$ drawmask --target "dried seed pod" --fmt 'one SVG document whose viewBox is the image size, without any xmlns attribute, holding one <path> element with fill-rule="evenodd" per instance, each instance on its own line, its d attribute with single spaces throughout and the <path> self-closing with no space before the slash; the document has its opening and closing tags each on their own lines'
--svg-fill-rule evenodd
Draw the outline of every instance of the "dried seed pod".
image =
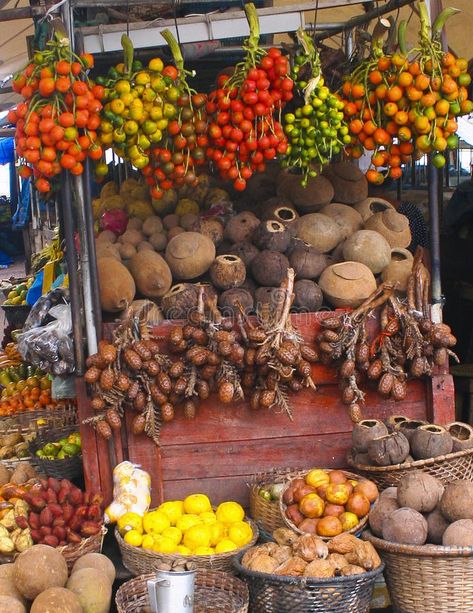
<svg viewBox="0 0 473 613">
<path fill-rule="evenodd" d="M 447 349 L 445 348 L 436 348 L 433 354 L 433 360 L 435 365 L 439 366 L 443 366 L 446 364 L 448 357 Z"/>
<path fill-rule="evenodd" d="M 253 343 L 261 343 L 265 341 L 267 336 L 266 332 L 263 329 L 259 328 L 256 328 L 248 330 L 247 335 L 249 340 Z"/>
<path fill-rule="evenodd" d="M 316 363 L 319 359 L 319 357 L 317 351 L 313 348 L 307 345 L 301 345 L 299 348 L 300 353 L 303 359 L 311 363 Z"/>
<path fill-rule="evenodd" d="M 254 372 L 250 371 L 248 372 L 244 372 L 242 375 L 242 380 L 241 382 L 243 387 L 248 388 L 252 388 L 255 384 L 255 376 Z"/>
<path fill-rule="evenodd" d="M 399 379 L 395 377 L 392 387 L 391 392 L 391 396 L 394 400 L 399 401 L 405 400 L 407 396 L 407 386 L 406 382 Z"/>
<path fill-rule="evenodd" d="M 234 386 L 231 382 L 227 381 L 221 381 L 218 386 L 218 396 L 220 401 L 225 404 L 231 403 L 233 399 L 235 390 Z"/>
<path fill-rule="evenodd" d="M 177 354 L 184 353 L 187 349 L 188 345 L 186 340 L 183 339 L 179 342 L 181 343 L 170 345 L 169 349 L 170 353 Z"/>
<path fill-rule="evenodd" d="M 232 351 L 232 344 L 227 341 L 222 341 L 218 343 L 217 348 L 217 352 L 220 356 L 225 357 L 226 357 L 230 355 Z"/>
<path fill-rule="evenodd" d="M 349 408 L 349 412 L 350 418 L 353 423 L 357 423 L 361 421 L 362 419 L 362 414 L 360 406 L 356 403 L 352 403 Z"/>
<path fill-rule="evenodd" d="M 278 376 L 276 372 L 275 371 L 271 371 L 267 376 L 266 378 L 265 385 L 268 390 L 270 390 L 274 391 L 276 388 L 278 384 Z"/>
<path fill-rule="evenodd" d="M 99 383 L 100 386 L 103 391 L 109 391 L 113 388 L 115 379 L 115 375 L 111 368 L 107 368 L 107 369 L 101 372 Z"/>
<path fill-rule="evenodd" d="M 215 353 L 211 351 L 209 351 L 207 355 L 206 364 L 213 366 L 217 366 L 220 365 L 221 361 L 221 357 L 219 356 Z"/>
<path fill-rule="evenodd" d="M 99 354 L 102 359 L 108 364 L 112 364 L 115 360 L 117 356 L 117 350 L 113 344 L 107 343 L 106 344 L 102 344 L 99 350 Z"/>
<path fill-rule="evenodd" d="M 329 343 L 325 341 L 322 341 L 319 346 L 320 350 L 325 354 L 329 355 L 332 357 L 334 353 L 334 347 Z"/>
<path fill-rule="evenodd" d="M 261 390 L 257 390 L 251 395 L 249 406 L 250 404 L 250 409 L 255 410 L 259 410 L 261 407 L 259 402 L 261 394 Z"/>
<path fill-rule="evenodd" d="M 260 365 L 258 367 L 258 375 L 262 376 L 266 376 L 270 371 L 271 370 L 268 363 L 264 363 L 266 364 Z M 283 368 L 288 368 L 292 373 L 292 367 L 280 367 Z"/>
<path fill-rule="evenodd" d="M 196 326 L 201 324 L 202 323 L 204 319 L 204 315 L 198 311 L 196 310 L 195 310 L 190 312 L 188 318 L 190 323 Z"/>
<path fill-rule="evenodd" d="M 310 363 L 307 361 L 303 360 L 299 360 L 297 363 L 297 372 L 303 377 L 310 377 L 312 373 L 312 369 Z"/>
<path fill-rule="evenodd" d="M 425 370 L 425 362 L 424 358 L 420 356 L 416 356 L 411 362 L 410 373 L 413 377 L 418 378 L 422 376 L 424 374 Z"/>
<path fill-rule="evenodd" d="M 144 415 L 145 414 L 139 414 L 134 417 L 132 423 L 132 432 L 134 435 L 138 435 L 144 432 L 146 423 L 146 419 Z"/>
<path fill-rule="evenodd" d="M 251 348 L 247 348 L 245 352 L 245 356 L 244 360 L 246 365 L 251 367 L 255 364 L 256 350 L 257 349 Z"/>
<path fill-rule="evenodd" d="M 236 336 L 234 332 L 225 330 L 218 330 L 214 333 L 213 338 L 216 342 L 220 342 L 225 341 L 230 343 L 234 343 L 236 340 Z"/>
<path fill-rule="evenodd" d="M 151 353 L 146 344 L 141 341 L 135 341 L 132 345 L 132 349 L 139 355 L 143 362 L 151 359 L 152 357 Z"/>
<path fill-rule="evenodd" d="M 378 392 L 384 396 L 389 396 L 391 392 L 394 382 L 394 377 L 392 373 L 386 372 L 380 377 L 378 384 Z"/>
<path fill-rule="evenodd" d="M 98 368 L 96 366 L 92 366 L 88 368 L 89 369 L 85 372 L 84 377 L 86 383 L 92 384 L 96 383 L 99 379 L 102 371 Z"/>
<path fill-rule="evenodd" d="M 101 421 L 96 422 L 95 427 L 97 434 L 102 438 L 106 440 L 109 440 L 112 436 L 112 430 L 109 424 L 104 420 L 99 420 Z"/>
<path fill-rule="evenodd" d="M 290 390 L 294 392 L 298 392 L 302 390 L 303 388 L 303 383 L 298 379 L 293 377 L 293 378 L 288 381 L 288 383 Z"/>
<path fill-rule="evenodd" d="M 327 342 L 332 343 L 338 342 L 340 339 L 339 334 L 333 330 L 325 330 L 322 334 L 322 339 Z"/>
<path fill-rule="evenodd" d="M 121 427 L 121 419 L 119 414 L 116 409 L 110 408 L 105 413 L 105 418 L 107 422 L 113 430 L 119 430 Z"/>
<path fill-rule="evenodd" d="M 340 318 L 336 316 L 331 316 L 324 319 L 320 322 L 322 327 L 327 329 L 336 330 L 340 328 L 342 324 Z"/>
<path fill-rule="evenodd" d="M 369 361 L 365 361 L 367 362 L 357 363 L 357 366 L 360 372 L 367 372 L 370 366 L 370 362 Z"/>
<path fill-rule="evenodd" d="M 280 347 L 276 350 L 276 356 L 282 364 L 287 365 L 293 365 L 298 357 L 299 353 L 298 348 L 292 343 L 282 343 Z"/>
<path fill-rule="evenodd" d="M 197 366 L 201 366 L 206 362 L 208 355 L 208 350 L 200 346 L 194 346 L 189 349 L 186 353 L 187 359 L 193 364 Z"/>
<path fill-rule="evenodd" d="M 93 396 L 90 403 L 92 409 L 96 411 L 100 411 L 104 409 L 105 407 L 105 401 L 99 396 Z"/>
<path fill-rule="evenodd" d="M 206 332 L 206 331 L 201 328 L 195 328 L 192 338 L 197 345 L 201 345 L 204 346 L 208 344 L 209 338 Z"/>
<path fill-rule="evenodd" d="M 400 327 L 399 322 L 396 318 L 390 318 L 388 322 L 384 329 L 385 332 L 391 336 L 395 334 L 399 331 Z"/>
<path fill-rule="evenodd" d="M 375 359 L 370 365 L 368 369 L 367 374 L 368 379 L 373 380 L 377 380 L 380 378 L 383 371 L 383 367 L 382 363 L 380 359 Z"/>
<path fill-rule="evenodd" d="M 128 389 L 127 394 L 127 398 L 130 400 L 134 400 L 139 392 L 140 390 L 140 385 L 138 381 L 134 380 L 135 381 L 132 381 L 129 388 Z"/>
<path fill-rule="evenodd" d="M 449 335 L 445 335 L 445 336 L 442 343 L 444 347 L 450 348 L 454 347 L 457 343 L 457 340 L 455 336 L 451 334 L 447 334 Z"/>
<path fill-rule="evenodd" d="M 160 349 L 159 344 L 156 340 L 148 338 L 149 339 L 144 339 L 142 342 L 144 343 L 151 353 L 153 357 L 154 357 L 160 354 Z"/>
<path fill-rule="evenodd" d="M 201 369 L 200 374 L 201 378 L 208 381 L 209 380 L 215 375 L 217 371 L 217 366 L 206 365 Z"/>
<path fill-rule="evenodd" d="M 152 377 L 156 376 L 160 371 L 161 369 L 159 363 L 155 360 L 152 359 L 146 362 L 143 362 L 143 366 L 146 373 Z"/>
<path fill-rule="evenodd" d="M 255 363 L 258 365 L 262 365 L 267 363 L 269 358 L 268 348 L 264 347 L 259 347 L 259 348 L 256 353 L 255 359 Z"/>
<path fill-rule="evenodd" d="M 168 373 L 171 378 L 178 378 L 182 376 L 184 372 L 185 368 L 185 363 L 181 360 L 176 360 L 171 366 Z"/>
<path fill-rule="evenodd" d="M 123 353 L 124 360 L 129 368 L 136 371 L 140 370 L 142 366 L 142 361 L 140 357 L 133 349 L 127 348 Z"/>
<path fill-rule="evenodd" d="M 420 331 L 424 334 L 429 334 L 432 330 L 434 326 L 433 322 L 429 319 L 422 319 L 419 323 L 419 327 Z"/>
<path fill-rule="evenodd" d="M 204 380 L 199 379 L 196 384 L 196 389 L 198 396 L 201 400 L 207 400 L 210 395 L 210 388 L 208 382 Z"/>
<path fill-rule="evenodd" d="M 182 401 L 182 395 L 180 395 L 176 394 L 174 391 L 169 395 L 168 400 L 173 406 L 175 406 L 180 402 Z"/>
<path fill-rule="evenodd" d="M 245 355 L 245 350 L 242 346 L 235 342 L 232 346 L 232 350 L 229 356 L 230 361 L 234 363 L 242 363 Z"/>
<path fill-rule="evenodd" d="M 341 365 L 339 373 L 341 377 L 346 378 L 347 378 L 353 375 L 355 371 L 355 364 L 354 360 L 348 359 L 347 359 Z"/>
<path fill-rule="evenodd" d="M 343 388 L 341 397 L 343 404 L 350 405 L 355 401 L 355 392 L 352 387 L 351 388 L 348 384 L 347 386 Z"/>
<path fill-rule="evenodd" d="M 186 379 L 182 377 L 180 377 L 180 378 L 174 381 L 173 391 L 174 393 L 175 394 L 179 396 L 184 394 L 186 390 L 187 384 Z"/>
<path fill-rule="evenodd" d="M 172 388 L 172 383 L 171 379 L 167 373 L 161 372 L 160 372 L 155 379 L 156 383 L 160 389 L 164 394 L 168 394 L 171 392 Z"/>
<path fill-rule="evenodd" d="M 183 333 L 183 328 L 180 327 L 176 327 L 172 328 L 169 334 L 169 341 L 172 345 L 176 345 L 180 343 L 181 343 L 184 338 L 191 338 L 194 330 L 193 326 L 189 327 L 193 329 L 190 330 L 190 336 L 185 337 Z"/>
<path fill-rule="evenodd" d="M 370 349 L 368 343 L 362 342 L 356 346 L 355 351 L 355 358 L 357 364 L 363 364 L 369 361 L 370 353 Z"/>
<path fill-rule="evenodd" d="M 266 390 L 262 390 L 260 395 L 259 402 L 260 407 L 265 408 L 269 408 L 274 404 L 276 396 L 275 390 L 271 390 L 265 389 Z"/>
<path fill-rule="evenodd" d="M 140 390 L 133 401 L 133 409 L 139 412 L 143 410 L 145 406 L 146 402 L 146 396 L 144 392 L 141 391 Z"/>
<path fill-rule="evenodd" d="M 190 324 L 186 324 L 183 328 L 181 328 L 183 338 L 187 340 L 191 339 L 193 337 L 194 329 L 195 331 L 196 327 Z"/>
<path fill-rule="evenodd" d="M 101 357 L 99 353 L 97 353 L 87 357 L 86 362 L 86 366 L 87 368 L 96 367 L 101 370 L 103 370 L 107 365 L 107 364 L 103 358 Z"/>
<path fill-rule="evenodd" d="M 192 400 L 187 400 L 184 404 L 184 417 L 187 419 L 195 419 L 197 410 L 195 402 Z"/>
<path fill-rule="evenodd" d="M 169 402 L 165 402 L 161 407 L 161 413 L 163 421 L 166 422 L 172 421 L 174 418 L 174 406 Z"/>
<path fill-rule="evenodd" d="M 280 379 L 284 381 L 288 381 L 293 378 L 294 370 L 293 366 L 285 365 L 280 367 L 278 371 L 279 373 Z"/>
<path fill-rule="evenodd" d="M 151 384 L 149 387 L 150 395 L 152 400 L 154 404 L 159 405 L 160 405 L 167 401 L 167 394 L 166 394 L 161 390 L 157 384 Z"/>
<path fill-rule="evenodd" d="M 125 373 L 121 372 L 118 372 L 115 379 L 115 384 L 114 384 L 117 389 L 123 392 L 126 392 L 130 387 L 132 383 L 129 378 Z"/>
</svg>

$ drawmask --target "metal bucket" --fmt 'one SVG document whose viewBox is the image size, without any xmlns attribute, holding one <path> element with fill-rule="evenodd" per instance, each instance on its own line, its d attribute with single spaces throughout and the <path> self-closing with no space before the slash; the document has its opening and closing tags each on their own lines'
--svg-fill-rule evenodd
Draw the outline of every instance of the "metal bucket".
<svg viewBox="0 0 473 613">
<path fill-rule="evenodd" d="M 195 570 L 191 570 L 179 572 L 158 570 L 156 573 L 156 579 L 148 580 L 147 584 L 150 603 L 153 613 L 192 613 L 194 608 Z"/>
</svg>

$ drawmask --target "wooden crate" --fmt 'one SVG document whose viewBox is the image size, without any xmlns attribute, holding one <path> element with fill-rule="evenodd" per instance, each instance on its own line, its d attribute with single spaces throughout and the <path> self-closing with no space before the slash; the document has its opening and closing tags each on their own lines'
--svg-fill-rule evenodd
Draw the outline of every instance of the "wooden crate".
<svg viewBox="0 0 473 613">
<path fill-rule="evenodd" d="M 159 448 L 145 435 L 134 436 L 129 429 L 114 433 L 114 438 L 108 442 L 96 437 L 91 427 L 81 426 L 85 478 L 88 489 L 102 489 L 107 501 L 111 499 L 112 493 L 111 475 L 113 466 L 126 458 L 136 463 L 151 474 L 153 505 L 163 500 L 181 498 L 192 492 L 205 492 L 217 503 L 226 499 L 235 499 L 248 506 L 248 481 L 253 474 L 280 466 L 310 466 L 343 467 L 350 442 L 352 425 L 346 407 L 340 401 L 335 369 L 316 364 L 313 368 L 313 378 L 319 388 L 316 393 L 306 390 L 292 396 L 293 420 L 273 411 L 251 411 L 246 402 L 223 406 L 214 395 L 200 405 L 196 420 L 185 420 L 178 409 L 174 421 L 163 426 Z M 363 412 L 365 418 L 383 418 L 394 413 L 444 424 L 454 419 L 454 393 L 452 377 L 446 373 L 440 373 L 430 378 L 409 382 L 407 399 L 401 403 L 383 399 L 376 391 L 368 391 Z M 322 314 L 292 314 L 293 324 L 309 343 L 314 341 Z M 93 413 L 88 402 L 84 380 L 78 379 L 78 414 L 82 420 Z M 164 338 L 174 323 L 165 321 L 154 333 Z M 375 330 L 376 320 L 369 323 Z"/>
</svg>

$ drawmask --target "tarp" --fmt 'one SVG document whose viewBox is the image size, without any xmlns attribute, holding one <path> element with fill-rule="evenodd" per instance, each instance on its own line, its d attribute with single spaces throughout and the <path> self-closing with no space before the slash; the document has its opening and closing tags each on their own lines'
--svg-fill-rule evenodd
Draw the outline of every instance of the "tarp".
<svg viewBox="0 0 473 613">
<path fill-rule="evenodd" d="M 8 164 L 10 163 L 14 163 L 14 141 L 13 137 L 9 138 L 0 138 L 0 165 Z"/>
</svg>

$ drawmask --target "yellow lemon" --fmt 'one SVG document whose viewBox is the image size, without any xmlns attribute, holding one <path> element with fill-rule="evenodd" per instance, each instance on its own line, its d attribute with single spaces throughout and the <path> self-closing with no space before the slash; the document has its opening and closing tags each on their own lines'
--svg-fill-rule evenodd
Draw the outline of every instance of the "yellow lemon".
<svg viewBox="0 0 473 613">
<path fill-rule="evenodd" d="M 187 531 L 191 526 L 198 525 L 203 523 L 199 516 L 194 514 L 184 514 L 178 519 L 176 523 L 176 527 L 180 529 L 183 533 Z"/>
<path fill-rule="evenodd" d="M 114 87 L 115 91 L 120 94 L 125 94 L 130 92 L 131 90 L 131 85 L 129 81 L 124 79 L 118 80 Z"/>
<path fill-rule="evenodd" d="M 141 547 L 148 550 L 153 550 L 154 546 L 154 541 L 153 536 L 148 534 L 144 536 L 142 540 Z"/>
<path fill-rule="evenodd" d="M 177 545 L 174 540 L 166 537 L 161 537 L 163 538 L 155 539 L 155 545 L 153 550 L 159 553 L 164 553 L 171 554 L 175 552 Z"/>
<path fill-rule="evenodd" d="M 121 99 L 118 98 L 111 101 L 110 106 L 112 112 L 118 115 L 122 114 L 125 108 L 125 104 Z"/>
<path fill-rule="evenodd" d="M 170 527 L 170 521 L 168 517 L 162 512 L 158 510 L 154 510 L 145 514 L 143 518 L 143 525 L 145 532 L 150 533 L 156 534 L 160 534 L 164 529 Z"/>
<path fill-rule="evenodd" d="M 230 525 L 228 535 L 229 539 L 235 543 L 238 547 L 242 547 L 247 544 L 252 540 L 253 536 L 253 532 L 251 527 L 247 522 L 239 521 L 241 522 L 236 522 Z"/>
<path fill-rule="evenodd" d="M 199 515 L 201 513 L 212 510 L 209 498 L 204 494 L 193 494 L 185 498 L 183 506 L 186 513 Z"/>
<path fill-rule="evenodd" d="M 238 522 L 243 520 L 245 515 L 244 511 L 242 507 L 239 503 L 232 501 L 228 501 L 220 504 L 216 510 L 216 514 L 217 520 L 226 523 L 233 523 Z"/>
<path fill-rule="evenodd" d="M 139 534 L 143 534 L 143 524 L 142 517 L 136 513 L 131 512 L 127 512 L 119 518 L 117 523 L 118 529 L 121 535 L 122 535 L 131 530 L 137 531 Z"/>
<path fill-rule="evenodd" d="M 178 500 L 176 501 L 167 501 L 161 504 L 158 508 L 158 510 L 164 513 L 168 517 L 170 521 L 172 526 L 175 526 L 177 521 L 183 514 L 183 501 Z"/>
<path fill-rule="evenodd" d="M 127 531 L 124 537 L 124 541 L 130 545 L 138 547 L 142 545 L 143 538 L 141 533 L 136 530 L 131 530 Z"/>
<path fill-rule="evenodd" d="M 216 522 L 217 521 L 215 513 L 212 511 L 207 511 L 200 513 L 199 516 L 202 520 L 204 524 L 211 524 Z"/>
<path fill-rule="evenodd" d="M 149 62 L 148 66 L 149 70 L 150 70 L 154 72 L 160 72 L 164 69 L 164 64 L 160 57 L 156 57 L 158 58 L 152 58 Z"/>
<path fill-rule="evenodd" d="M 162 532 L 162 536 L 170 539 L 174 541 L 177 546 L 181 541 L 182 539 L 182 533 L 180 529 L 176 527 L 172 527 L 167 528 Z"/>
<path fill-rule="evenodd" d="M 216 522 L 211 524 L 210 525 L 211 538 L 210 542 L 211 546 L 214 546 L 228 535 L 227 526 L 220 522 Z"/>
<path fill-rule="evenodd" d="M 191 550 L 183 545 L 178 545 L 176 548 L 176 553 L 178 553 L 184 555 L 190 555 L 192 554 Z"/>
<path fill-rule="evenodd" d="M 238 549 L 238 547 L 232 540 L 228 539 L 223 539 L 216 545 L 215 549 L 215 553 L 225 553 Z"/>
<path fill-rule="evenodd" d="M 193 552 L 194 555 L 211 555 L 215 554 L 215 550 L 211 547 L 210 547 L 201 546 L 196 548 Z"/>
<path fill-rule="evenodd" d="M 183 544 L 190 549 L 194 550 L 198 547 L 209 547 L 210 543 L 211 535 L 210 526 L 203 524 L 193 526 L 187 530 L 184 534 L 183 540 Z"/>
</svg>

